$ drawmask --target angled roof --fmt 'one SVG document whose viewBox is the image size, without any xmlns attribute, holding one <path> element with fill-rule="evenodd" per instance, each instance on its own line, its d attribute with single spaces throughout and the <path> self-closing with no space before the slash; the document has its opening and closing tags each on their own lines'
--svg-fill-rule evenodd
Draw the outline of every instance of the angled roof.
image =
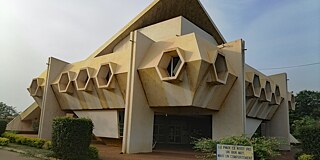
<svg viewBox="0 0 320 160">
<path fill-rule="evenodd" d="M 130 32 L 144 27 L 164 21 L 181 15 L 214 37 L 218 44 L 222 44 L 225 43 L 225 40 L 219 31 L 216 26 L 207 13 L 201 3 L 197 0 L 156 0 L 151 4 L 139 14 L 132 20 L 123 28 L 108 41 L 104 44 L 89 57 L 95 57 L 104 55 L 112 52 L 114 47 L 123 39 L 128 36 Z"/>
</svg>

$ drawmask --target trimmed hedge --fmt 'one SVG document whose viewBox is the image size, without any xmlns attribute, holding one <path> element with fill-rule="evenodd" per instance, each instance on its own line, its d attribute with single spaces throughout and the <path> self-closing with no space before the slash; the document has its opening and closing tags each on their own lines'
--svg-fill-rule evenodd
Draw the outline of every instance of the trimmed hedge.
<svg viewBox="0 0 320 160">
<path fill-rule="evenodd" d="M 320 157 L 320 135 L 320 125 L 319 123 L 315 125 L 311 125 L 303 127 L 300 130 L 300 135 L 301 135 L 300 139 L 302 143 L 302 149 L 304 153 L 310 154 L 315 156 L 316 157 Z"/>
<path fill-rule="evenodd" d="M 30 146 L 31 147 L 42 148 L 42 147 L 46 142 L 47 141 L 39 138 L 30 138 L 14 134 L 15 133 L 6 132 L 2 134 L 2 137 L 8 138 L 9 140 L 9 142 L 14 143 Z"/>
<path fill-rule="evenodd" d="M 7 124 L 7 121 L 2 119 L 0 119 L 0 135 L 1 135 L 5 132 Z"/>
<path fill-rule="evenodd" d="M 93 146 L 90 146 L 89 148 L 88 157 L 93 160 L 95 160 L 99 158 L 99 153 L 97 148 Z"/>
<path fill-rule="evenodd" d="M 50 141 L 46 141 L 42 147 L 42 149 L 51 150 L 52 148 L 52 142 Z"/>
<path fill-rule="evenodd" d="M 52 137 L 52 149 L 56 155 L 64 160 L 71 160 L 88 159 L 89 153 L 89 147 L 91 140 L 93 127 L 93 123 L 90 119 L 82 118 L 59 117 L 54 119 L 52 129 L 53 130 Z"/>
<path fill-rule="evenodd" d="M 0 136 L 0 146 L 7 146 L 9 143 L 9 139 L 5 138 L 1 138 Z"/>
</svg>

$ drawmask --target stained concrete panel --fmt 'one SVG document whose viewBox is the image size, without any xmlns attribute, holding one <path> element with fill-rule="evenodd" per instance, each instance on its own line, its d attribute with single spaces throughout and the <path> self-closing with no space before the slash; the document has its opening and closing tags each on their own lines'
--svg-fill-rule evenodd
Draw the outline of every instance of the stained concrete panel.
<svg viewBox="0 0 320 160">
<path fill-rule="evenodd" d="M 256 131 L 260 124 L 261 124 L 262 120 L 250 118 L 247 117 L 246 120 L 246 126 L 245 133 L 247 137 L 252 137 L 253 135 Z"/>
<path fill-rule="evenodd" d="M 92 111 L 74 111 L 74 112 L 78 117 L 85 118 L 90 118 L 92 121 L 94 125 L 93 134 L 98 137 L 117 138 L 119 138 L 119 127 L 118 122 L 119 124 L 118 111 L 116 110 L 106 110 L 94 111 L 90 110 Z"/>
</svg>

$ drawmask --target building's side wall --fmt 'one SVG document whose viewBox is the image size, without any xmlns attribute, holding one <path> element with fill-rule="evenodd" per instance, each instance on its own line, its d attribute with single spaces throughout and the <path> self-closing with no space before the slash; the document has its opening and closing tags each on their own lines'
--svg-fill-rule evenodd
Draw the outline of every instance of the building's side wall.
<svg viewBox="0 0 320 160">
<path fill-rule="evenodd" d="M 21 120 L 21 116 L 19 115 L 17 116 L 11 121 L 7 124 L 6 130 L 13 131 L 18 131 L 22 132 L 27 131 L 27 132 L 34 131 L 32 125 L 32 120 L 28 120 L 24 121 Z"/>
<path fill-rule="evenodd" d="M 276 137 L 280 139 L 283 143 L 282 142 L 281 149 L 284 150 L 290 150 L 290 134 L 289 117 L 289 113 L 288 100 L 287 96 L 283 96 L 287 94 L 287 75 L 288 74 L 284 73 L 282 74 L 273 75 L 269 76 L 269 77 L 280 86 L 280 93 L 283 93 L 282 97 L 284 98 L 279 106 L 277 110 L 274 114 L 272 118 L 268 123 L 267 121 L 267 136 L 272 137 Z"/>
</svg>

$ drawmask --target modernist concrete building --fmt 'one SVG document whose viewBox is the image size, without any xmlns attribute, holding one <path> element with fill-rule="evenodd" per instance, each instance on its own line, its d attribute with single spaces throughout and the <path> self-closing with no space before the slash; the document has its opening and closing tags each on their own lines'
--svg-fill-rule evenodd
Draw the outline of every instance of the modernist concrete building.
<svg viewBox="0 0 320 160">
<path fill-rule="evenodd" d="M 282 138 L 286 142 L 281 149 L 290 150 L 289 118 L 288 111 L 294 108 L 295 103 L 294 98 L 287 88 L 287 77 L 285 73 L 268 76 L 245 64 L 245 42 L 241 39 L 227 43 L 198 0 L 156 0 L 109 40 L 86 59 L 75 63 L 70 63 L 51 57 L 48 62 L 48 68 L 42 73 L 33 79 L 28 90 L 36 102 L 8 125 L 9 130 L 32 131 L 31 123 L 40 119 L 39 132 L 39 138 L 51 139 L 51 126 L 53 118 L 69 114 L 73 114 L 78 117 L 88 117 L 92 119 L 94 124 L 94 135 L 121 144 L 123 153 L 151 152 L 153 143 L 162 144 L 190 144 L 192 137 L 204 137 L 217 139 L 229 136 L 245 134 L 251 136 L 258 130 L 265 136 Z"/>
</svg>

